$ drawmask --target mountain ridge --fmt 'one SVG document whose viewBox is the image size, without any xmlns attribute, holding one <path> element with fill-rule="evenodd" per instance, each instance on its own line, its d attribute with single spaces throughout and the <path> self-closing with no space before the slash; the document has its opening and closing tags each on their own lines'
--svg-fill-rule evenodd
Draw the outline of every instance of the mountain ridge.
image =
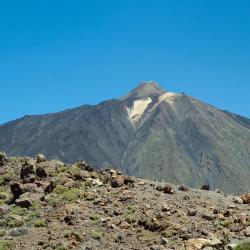
<svg viewBox="0 0 250 250">
<path fill-rule="evenodd" d="M 164 179 L 164 180 L 196 187 L 206 184 L 212 189 L 219 188 L 228 192 L 241 192 L 249 190 L 250 164 L 250 123 L 248 119 L 226 111 L 219 110 L 183 93 L 174 93 L 163 90 L 159 85 L 153 82 L 139 84 L 140 85 L 123 98 L 104 101 L 96 105 L 84 105 L 80 107 L 66 110 L 61 112 L 25 117 L 0 126 L 0 150 L 12 155 L 24 155 L 33 156 L 40 152 L 52 159 L 59 159 L 69 163 L 79 159 L 85 159 L 98 168 L 103 168 L 111 166 L 121 170 L 125 173 L 155 180 Z"/>
</svg>

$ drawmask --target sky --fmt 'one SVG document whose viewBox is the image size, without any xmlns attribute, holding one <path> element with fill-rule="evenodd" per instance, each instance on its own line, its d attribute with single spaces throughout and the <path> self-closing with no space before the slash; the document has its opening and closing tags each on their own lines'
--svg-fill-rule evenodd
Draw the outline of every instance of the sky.
<svg viewBox="0 0 250 250">
<path fill-rule="evenodd" d="M 167 90 L 174 92 L 183 92 L 222 109 L 226 109 L 250 118 L 250 0 L 244 0 L 98 0 L 44 0 L 40 1 L 30 0 L 0 0 L 0 124 L 27 115 L 55 112 L 85 104 L 96 104 L 107 99 L 117 98 L 127 93 L 142 81 L 154 80 Z"/>
</svg>

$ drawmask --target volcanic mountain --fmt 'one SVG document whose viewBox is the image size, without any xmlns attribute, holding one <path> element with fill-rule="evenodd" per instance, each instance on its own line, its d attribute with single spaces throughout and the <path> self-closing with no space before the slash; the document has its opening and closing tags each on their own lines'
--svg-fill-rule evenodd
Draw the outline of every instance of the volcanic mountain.
<svg viewBox="0 0 250 250">
<path fill-rule="evenodd" d="M 29 156 L 34 156 L 39 153 L 44 153 L 49 159 L 57 159 L 67 162 L 73 162 L 79 159 L 84 159 L 98 168 L 116 167 L 126 174 L 156 180 L 162 180 L 196 187 L 207 185 L 212 189 L 220 189 L 227 192 L 238 193 L 250 190 L 250 120 L 227 111 L 220 110 L 182 93 L 174 93 L 166 91 L 154 82 L 147 82 L 140 85 L 122 98 L 106 101 L 94 106 L 86 105 L 54 114 L 26 116 L 20 119 L 6 123 L 0 126 L 0 150 L 10 155 Z"/>
</svg>

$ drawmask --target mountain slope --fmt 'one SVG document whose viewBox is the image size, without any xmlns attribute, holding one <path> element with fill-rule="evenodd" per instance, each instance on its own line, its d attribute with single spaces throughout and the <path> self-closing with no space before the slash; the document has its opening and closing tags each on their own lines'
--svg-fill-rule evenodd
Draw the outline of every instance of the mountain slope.
<svg viewBox="0 0 250 250">
<path fill-rule="evenodd" d="M 118 171 L 110 169 L 102 171 L 93 171 L 92 167 L 84 162 L 78 162 L 74 164 L 67 164 L 57 161 L 47 161 L 41 154 L 35 159 L 30 158 L 10 157 L 0 153 L 0 221 L 1 225 L 0 244 L 0 250 L 36 249 L 35 250 L 49 249 L 116 250 L 120 249 L 133 250 L 168 250 L 172 249 L 181 250 L 191 250 L 208 249 L 213 250 L 232 249 L 230 245 L 237 245 L 248 240 L 250 235 L 250 213 L 249 209 L 250 193 L 237 197 L 216 192 L 189 188 L 162 182 L 157 182 L 125 176 Z"/>
<path fill-rule="evenodd" d="M 227 192 L 239 193 L 250 190 L 250 125 L 249 120 L 225 111 L 221 111 L 184 94 L 177 94 L 164 91 L 159 85 L 153 82 L 141 84 L 127 95 L 117 100 L 106 101 L 95 106 L 84 106 L 58 113 L 38 116 L 29 116 L 0 126 L 0 150 L 12 155 L 26 155 L 33 156 L 39 153 L 44 153 L 49 158 L 56 158 L 67 162 L 71 162 L 80 159 L 85 159 L 99 168 L 110 166 L 116 167 L 128 174 L 157 180 L 161 179 L 196 187 L 206 184 L 212 189 L 219 188 Z"/>
</svg>

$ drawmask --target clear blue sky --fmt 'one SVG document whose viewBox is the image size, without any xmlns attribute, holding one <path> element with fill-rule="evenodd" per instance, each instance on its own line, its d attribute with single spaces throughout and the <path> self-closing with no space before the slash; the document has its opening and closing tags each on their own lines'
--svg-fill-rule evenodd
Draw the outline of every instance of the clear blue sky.
<svg viewBox="0 0 250 250">
<path fill-rule="evenodd" d="M 250 117 L 250 0 L 107 0 L 38 0 L 0 0 L 0 88 L 1 92 L 0 105 L 0 124 L 27 114 L 37 114 L 58 111 L 88 103 L 92 105 L 103 100 L 121 96 L 137 85 L 142 80 L 154 80 L 160 83 L 164 88 L 177 92 L 183 91 L 190 95 L 220 108 L 225 109 Z"/>
</svg>

